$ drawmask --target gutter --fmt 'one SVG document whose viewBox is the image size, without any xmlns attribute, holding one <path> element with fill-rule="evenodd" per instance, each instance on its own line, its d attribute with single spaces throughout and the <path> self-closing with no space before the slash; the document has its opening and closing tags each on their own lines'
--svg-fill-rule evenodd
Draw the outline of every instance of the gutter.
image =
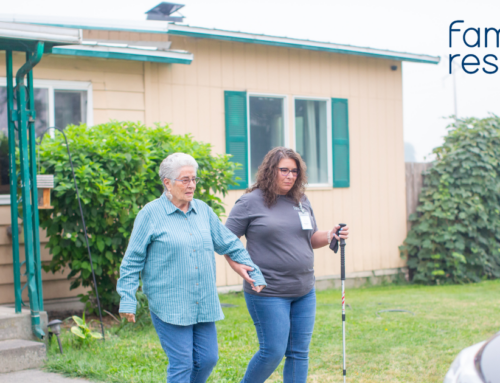
<svg viewBox="0 0 500 383">
<path fill-rule="evenodd" d="M 416 54 L 371 48 L 308 40 L 247 33 L 204 28 L 198 27 L 192 27 L 187 25 L 169 24 L 168 34 L 175 35 L 198 38 L 204 38 L 229 41 L 275 46 L 336 53 L 357 55 L 388 59 L 402 61 L 435 64 L 440 63 L 440 57 L 422 54 Z"/>
</svg>

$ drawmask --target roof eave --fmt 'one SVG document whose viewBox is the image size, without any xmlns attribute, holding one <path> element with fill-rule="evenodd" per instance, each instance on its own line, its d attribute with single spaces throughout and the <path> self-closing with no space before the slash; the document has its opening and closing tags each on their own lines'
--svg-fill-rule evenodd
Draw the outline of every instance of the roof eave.
<svg viewBox="0 0 500 383">
<path fill-rule="evenodd" d="M 0 21 L 0 37 L 4 39 L 11 39 L 29 41 L 41 41 L 55 45 L 70 45 L 80 44 L 82 40 L 82 31 L 78 29 L 56 27 L 14 23 Z"/>
<path fill-rule="evenodd" d="M 205 28 L 151 21 L 133 21 L 86 19 L 69 19 L 51 18 L 31 16 L 0 15 L 0 20 L 21 23 L 61 27 L 86 29 L 124 31 L 146 33 L 166 33 L 174 35 L 249 43 L 328 52 L 372 57 L 402 61 L 433 64 L 437 64 L 441 61 L 439 56 L 434 56 L 368 48 L 298 39 L 254 34 L 248 33 Z"/>
<path fill-rule="evenodd" d="M 164 21 L 137 21 L 106 19 L 65 18 L 56 17 L 36 16 L 10 15 L 0 15 L 0 21 L 23 24 L 80 29 L 95 30 L 102 30 L 123 31 L 145 33 L 166 33 L 168 29 L 168 23 Z"/>
<path fill-rule="evenodd" d="M 183 26 L 172 24 L 169 28 L 168 34 L 190 37 L 222 40 L 283 47 L 337 53 L 366 56 L 380 58 L 411 62 L 434 64 L 438 64 L 441 57 L 435 56 L 406 53 L 375 49 L 312 41 L 261 35 L 257 35 L 245 33 Z"/>
<path fill-rule="evenodd" d="M 142 50 L 126 48 L 114 48 L 94 46 L 66 46 L 64 47 L 56 47 L 52 49 L 52 54 L 59 55 L 98 58 L 122 60 L 176 64 L 191 64 L 194 55 L 190 53 L 170 52 L 162 52 Z"/>
</svg>

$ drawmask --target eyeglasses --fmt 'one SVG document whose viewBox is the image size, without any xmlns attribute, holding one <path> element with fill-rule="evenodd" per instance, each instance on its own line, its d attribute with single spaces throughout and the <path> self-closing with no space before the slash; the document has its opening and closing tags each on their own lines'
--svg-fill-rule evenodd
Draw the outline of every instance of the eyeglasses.
<svg viewBox="0 0 500 383">
<path fill-rule="evenodd" d="M 292 176 L 295 178 L 297 178 L 299 173 L 299 170 L 297 169 L 293 169 L 291 170 L 287 168 L 279 168 L 281 175 L 286 177 L 290 173 L 292 173 Z"/>
<path fill-rule="evenodd" d="M 200 180 L 200 178 L 198 177 L 190 179 L 188 178 L 179 179 L 175 179 L 173 180 L 178 181 L 185 185 L 189 185 L 191 182 L 191 181 L 196 185 Z"/>
</svg>

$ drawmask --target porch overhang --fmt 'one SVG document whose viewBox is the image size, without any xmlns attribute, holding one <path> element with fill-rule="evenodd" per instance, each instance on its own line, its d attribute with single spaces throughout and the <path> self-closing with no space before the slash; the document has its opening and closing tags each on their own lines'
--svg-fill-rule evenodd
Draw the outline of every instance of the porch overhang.
<svg viewBox="0 0 500 383">
<path fill-rule="evenodd" d="M 44 41 L 44 51 L 49 53 L 53 46 L 66 45 L 70 44 L 75 45 L 80 44 L 82 40 L 82 31 L 78 29 L 65 28 L 48 26 L 24 24 L 20 23 L 0 22 L 0 50 L 23 51 L 21 52 L 33 51 L 37 42 Z"/>
<path fill-rule="evenodd" d="M 174 64 L 190 64 L 193 59 L 193 54 L 186 51 L 166 50 L 160 50 L 155 47 L 140 47 L 120 46 L 120 44 L 104 44 L 93 42 L 88 42 L 84 41 L 82 45 L 72 46 L 74 45 L 55 47 L 52 50 L 52 54 L 59 55 L 87 57 L 110 59 L 126 60 Z"/>
</svg>

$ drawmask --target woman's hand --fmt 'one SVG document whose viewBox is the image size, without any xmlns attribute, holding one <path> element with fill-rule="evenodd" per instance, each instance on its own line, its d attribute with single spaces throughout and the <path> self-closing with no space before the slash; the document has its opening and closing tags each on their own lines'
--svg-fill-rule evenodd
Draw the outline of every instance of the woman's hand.
<svg viewBox="0 0 500 383">
<path fill-rule="evenodd" d="M 265 287 L 264 285 L 260 286 L 255 286 L 254 284 L 255 280 L 254 280 L 250 277 L 248 273 L 249 271 L 253 271 L 253 268 L 243 264 L 238 263 L 234 261 L 227 255 L 225 255 L 225 257 L 231 268 L 246 281 L 251 285 L 252 289 L 253 290 L 259 293 Z"/>
<path fill-rule="evenodd" d="M 120 313 L 120 317 L 123 318 L 125 318 L 129 321 L 127 322 L 131 322 L 135 323 L 135 314 L 129 313 Z"/>
<path fill-rule="evenodd" d="M 340 229 L 340 225 L 336 225 L 332 230 L 328 231 L 319 231 L 315 232 L 311 238 L 311 244 L 314 250 L 328 245 L 329 245 L 334 238 L 338 240 L 341 238 L 343 239 L 347 239 L 349 234 L 349 227 L 347 226 L 343 227 L 340 233 L 340 236 L 336 235 L 336 232 Z"/>
<path fill-rule="evenodd" d="M 340 240 L 340 238 L 345 239 L 347 239 L 349 234 L 349 228 L 348 226 L 344 226 L 341 231 L 340 234 L 340 236 L 337 236 L 336 232 L 340 229 L 340 225 L 336 225 L 333 229 L 332 231 L 333 237 L 337 239 L 338 240 Z"/>
<path fill-rule="evenodd" d="M 265 285 L 261 285 L 257 286 L 252 286 L 252 290 L 257 291 L 255 292 L 260 293 L 265 287 Z"/>
</svg>

